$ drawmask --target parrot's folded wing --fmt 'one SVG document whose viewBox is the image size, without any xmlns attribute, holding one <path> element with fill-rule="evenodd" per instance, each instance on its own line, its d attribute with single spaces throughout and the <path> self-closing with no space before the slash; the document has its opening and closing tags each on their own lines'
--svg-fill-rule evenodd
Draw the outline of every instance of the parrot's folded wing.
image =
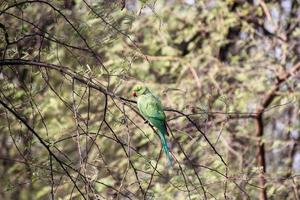
<svg viewBox="0 0 300 200">
<path fill-rule="evenodd" d="M 152 95 L 144 95 L 144 96 L 141 100 L 138 106 L 141 112 L 145 117 L 150 118 L 154 118 L 163 121 L 167 118 L 166 117 L 164 113 L 163 108 L 160 102 L 157 98 Z"/>
</svg>

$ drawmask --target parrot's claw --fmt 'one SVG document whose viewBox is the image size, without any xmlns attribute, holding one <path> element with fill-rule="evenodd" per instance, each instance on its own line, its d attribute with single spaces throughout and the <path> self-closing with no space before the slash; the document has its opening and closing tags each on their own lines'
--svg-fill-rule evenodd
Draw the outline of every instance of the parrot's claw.
<svg viewBox="0 0 300 200">
<path fill-rule="evenodd" d="M 146 120 L 145 119 L 144 124 L 149 124 L 149 122 L 150 121 Z"/>
</svg>

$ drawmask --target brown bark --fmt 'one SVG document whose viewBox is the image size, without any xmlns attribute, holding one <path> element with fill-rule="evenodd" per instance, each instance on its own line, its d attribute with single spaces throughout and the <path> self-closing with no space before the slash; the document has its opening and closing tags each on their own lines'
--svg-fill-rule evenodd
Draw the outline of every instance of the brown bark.
<svg viewBox="0 0 300 200">
<path fill-rule="evenodd" d="M 257 109 L 256 111 L 255 124 L 256 134 L 255 134 L 258 139 L 257 146 L 257 151 L 256 158 L 259 166 L 262 169 L 259 176 L 259 185 L 261 189 L 259 199 L 262 200 L 267 200 L 267 191 L 265 185 L 267 181 L 266 180 L 265 175 L 266 171 L 265 152 L 265 148 L 264 143 L 262 140 L 264 133 L 264 123 L 263 114 L 264 112 L 273 101 L 277 95 L 276 93 L 280 88 L 280 86 L 292 76 L 296 74 L 300 69 L 300 62 L 298 62 L 290 71 L 279 74 L 277 78 L 277 82 L 269 91 L 264 97 L 261 103 Z"/>
<path fill-rule="evenodd" d="M 262 114 L 259 114 L 255 120 L 256 132 L 256 137 L 258 138 L 257 145 L 257 149 L 256 158 L 258 162 L 258 164 L 261 168 L 261 171 L 259 177 L 259 185 L 261 188 L 259 200 L 266 200 L 267 198 L 267 192 L 265 186 L 266 182 L 265 175 L 266 170 L 265 153 L 265 149 L 264 144 L 262 140 L 262 137 L 264 133 L 264 127 L 263 118 Z"/>
</svg>

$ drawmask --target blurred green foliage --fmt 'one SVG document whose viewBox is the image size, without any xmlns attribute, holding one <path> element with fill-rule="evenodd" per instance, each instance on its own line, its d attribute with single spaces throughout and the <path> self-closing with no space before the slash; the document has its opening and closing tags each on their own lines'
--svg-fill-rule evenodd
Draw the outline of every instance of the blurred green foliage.
<svg viewBox="0 0 300 200">
<path fill-rule="evenodd" d="M 265 12 L 257 2 L 243 0 L 153 1 L 116 0 L 112 1 L 80 1 L 76 0 L 24 1 L 1 1 L 0 9 L 0 55 L 2 59 L 21 59 L 38 61 L 67 67 L 78 76 L 85 76 L 91 81 L 120 97 L 131 99 L 131 89 L 138 81 L 147 84 L 161 99 L 166 108 L 168 124 L 174 137 L 169 137 L 170 146 L 178 162 L 173 168 L 168 168 L 166 159 L 161 152 L 159 139 L 152 129 L 134 110 L 134 104 L 102 93 L 58 71 L 36 66 L 1 66 L 0 98 L 21 115 L 47 143 L 58 158 L 83 174 L 85 179 L 72 169 L 66 168 L 86 196 L 82 197 L 57 161 L 50 157 L 46 149 L 26 127 L 4 108 L 0 106 L 0 177 L 0 199 L 51 199 L 51 189 L 55 199 L 127 199 L 202 199 L 206 193 L 207 199 L 258 199 L 258 180 L 260 169 L 256 162 L 256 145 L 255 126 L 251 117 L 264 96 L 277 81 L 276 74 L 291 68 L 299 59 L 299 2 L 290 0 L 291 6 L 289 11 L 283 1 L 267 1 L 266 5 L 274 22 L 268 21 Z M 270 199 L 296 199 L 299 194 L 299 179 L 300 167 L 296 159 L 299 152 L 299 74 L 282 86 L 270 109 L 264 115 L 265 120 L 263 141 L 266 147 L 267 191 Z M 226 166 L 193 124 L 174 110 L 190 114 L 190 118 L 205 134 L 228 165 Z M 148 192 L 143 194 L 140 188 Z"/>
</svg>

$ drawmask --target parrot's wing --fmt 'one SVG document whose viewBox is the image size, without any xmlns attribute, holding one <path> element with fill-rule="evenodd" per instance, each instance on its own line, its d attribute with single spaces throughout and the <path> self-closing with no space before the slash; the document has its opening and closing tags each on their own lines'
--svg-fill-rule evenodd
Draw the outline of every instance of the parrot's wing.
<svg viewBox="0 0 300 200">
<path fill-rule="evenodd" d="M 143 95 L 140 100 L 138 106 L 142 114 L 147 118 L 153 118 L 158 120 L 165 121 L 166 117 L 164 113 L 163 108 L 158 98 L 150 94 L 148 95 Z"/>
</svg>

